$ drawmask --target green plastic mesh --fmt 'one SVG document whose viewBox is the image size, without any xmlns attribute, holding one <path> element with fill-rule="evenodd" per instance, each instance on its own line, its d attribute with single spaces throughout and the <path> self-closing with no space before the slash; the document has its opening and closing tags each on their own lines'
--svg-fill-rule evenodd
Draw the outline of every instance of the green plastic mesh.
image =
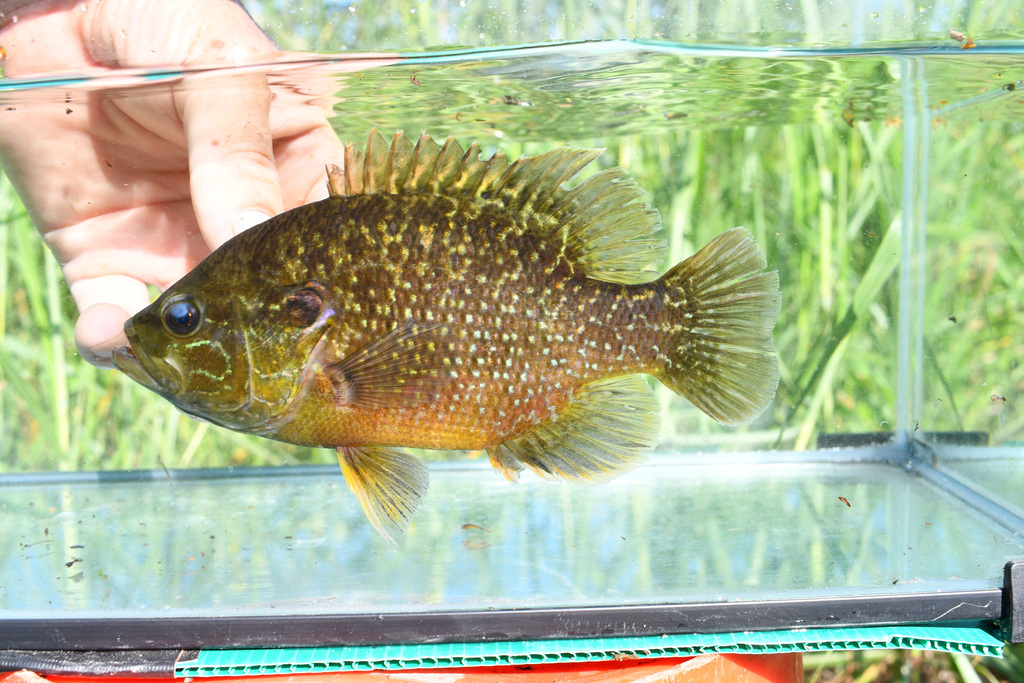
<svg viewBox="0 0 1024 683">
<path fill-rule="evenodd" d="M 897 649 L 922 649 L 1001 657 L 1003 642 L 982 628 L 971 626 L 898 626 L 892 627 L 841 628 L 715 634 L 700 634 L 557 640 L 407 645 L 348 646 L 269 649 L 203 650 L 195 660 L 179 662 L 176 667 L 176 677 L 200 677 L 353 671 L 423 669 L 493 666 L 513 666 L 600 661 L 626 657 L 643 659 L 692 656 L 709 653 L 764 654 L 834 650 Z"/>
</svg>

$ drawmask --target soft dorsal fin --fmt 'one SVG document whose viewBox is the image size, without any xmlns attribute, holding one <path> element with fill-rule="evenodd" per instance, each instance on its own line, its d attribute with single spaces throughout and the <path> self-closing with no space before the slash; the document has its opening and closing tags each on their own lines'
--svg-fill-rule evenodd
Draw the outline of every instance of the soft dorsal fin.
<svg viewBox="0 0 1024 683">
<path fill-rule="evenodd" d="M 465 149 L 452 137 L 441 146 L 424 134 L 415 145 L 400 131 L 389 145 L 376 129 L 371 133 L 363 154 L 350 143 L 346 146 L 344 170 L 334 166 L 329 173 L 328 186 L 331 196 L 420 193 L 472 198 L 498 204 L 517 217 L 522 225 L 534 227 L 543 237 L 565 242 L 568 257 L 590 277 L 611 282 L 630 283 L 644 282 L 654 278 L 653 268 L 662 260 L 664 241 L 653 236 L 660 230 L 659 213 L 637 201 L 644 193 L 621 167 L 597 173 L 569 190 L 564 185 L 601 154 L 601 150 L 560 147 L 535 157 L 523 157 L 510 163 L 502 153 L 481 160 L 479 147 L 475 142 Z"/>
</svg>

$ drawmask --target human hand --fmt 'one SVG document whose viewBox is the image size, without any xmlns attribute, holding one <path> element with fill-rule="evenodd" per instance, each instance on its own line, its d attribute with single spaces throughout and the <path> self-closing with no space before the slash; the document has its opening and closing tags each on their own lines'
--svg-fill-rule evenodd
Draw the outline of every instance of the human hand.
<svg viewBox="0 0 1024 683">
<path fill-rule="evenodd" d="M 266 75 L 256 71 L 243 74 L 189 76 L 177 84 L 91 93 L 70 102 L 31 100 L 0 111 L 0 160 L 5 171 L 59 261 L 80 312 L 74 334 L 80 352 L 90 363 L 109 368 L 111 349 L 127 343 L 122 330 L 125 320 L 149 303 L 148 283 L 165 289 L 232 235 L 286 209 L 326 196 L 324 165 L 342 158 L 343 149 L 331 127 L 321 101 L 295 92 L 271 92 Z M 9 56 L 3 66 L 6 77 L 27 77 L 48 72 L 102 74 L 126 67 L 179 66 L 228 66 L 270 63 L 283 55 L 237 3 L 227 0 L 96 0 L 87 3 L 51 0 L 30 4 L 0 30 L 0 41 Z"/>
</svg>

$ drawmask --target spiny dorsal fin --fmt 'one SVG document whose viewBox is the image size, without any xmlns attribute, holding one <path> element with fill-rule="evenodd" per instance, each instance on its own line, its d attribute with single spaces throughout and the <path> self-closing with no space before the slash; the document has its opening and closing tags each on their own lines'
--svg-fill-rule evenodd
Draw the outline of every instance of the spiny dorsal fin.
<svg viewBox="0 0 1024 683">
<path fill-rule="evenodd" d="M 327 185 L 331 195 L 426 193 L 472 198 L 501 205 L 525 226 L 533 226 L 543 237 L 564 242 L 569 258 L 589 276 L 610 282 L 633 283 L 651 280 L 653 267 L 661 260 L 665 243 L 653 236 L 661 229 L 658 213 L 637 201 L 644 193 L 621 167 L 599 172 L 570 190 L 562 186 L 600 155 L 601 150 L 561 147 L 535 157 L 523 157 L 511 163 L 501 153 L 482 160 L 477 143 L 464 150 L 454 138 L 448 138 L 442 147 L 424 134 L 414 146 L 402 132 L 397 132 L 390 146 L 377 130 L 372 131 L 363 154 L 350 143 L 345 150 L 345 169 L 331 168 Z"/>
<path fill-rule="evenodd" d="M 583 386 L 555 419 L 542 424 L 521 436 L 488 449 L 492 465 L 513 482 L 525 465 L 542 476 L 559 476 L 575 482 L 594 483 L 613 478 L 640 463 L 656 443 L 658 432 L 658 408 L 656 399 L 648 383 L 638 374 L 595 381 Z"/>
</svg>

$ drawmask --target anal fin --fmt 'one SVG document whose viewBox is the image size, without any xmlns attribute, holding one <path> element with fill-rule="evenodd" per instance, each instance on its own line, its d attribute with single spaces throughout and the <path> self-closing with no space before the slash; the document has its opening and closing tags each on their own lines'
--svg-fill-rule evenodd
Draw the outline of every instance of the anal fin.
<svg viewBox="0 0 1024 683">
<path fill-rule="evenodd" d="M 361 504 L 370 522 L 387 541 L 394 543 L 407 529 L 429 486 L 429 476 L 427 467 L 422 461 L 402 449 L 374 446 L 351 446 L 337 448 L 339 463 L 347 483 Z"/>
<path fill-rule="evenodd" d="M 594 483 L 613 478 L 642 462 L 657 442 L 659 422 L 657 401 L 647 381 L 641 375 L 630 375 L 591 382 L 578 390 L 567 407 L 562 410 L 555 419 L 539 425 L 523 435 L 488 449 L 492 465 L 514 482 L 519 472 L 526 466 L 543 476 L 559 476 L 575 482 Z"/>
</svg>

